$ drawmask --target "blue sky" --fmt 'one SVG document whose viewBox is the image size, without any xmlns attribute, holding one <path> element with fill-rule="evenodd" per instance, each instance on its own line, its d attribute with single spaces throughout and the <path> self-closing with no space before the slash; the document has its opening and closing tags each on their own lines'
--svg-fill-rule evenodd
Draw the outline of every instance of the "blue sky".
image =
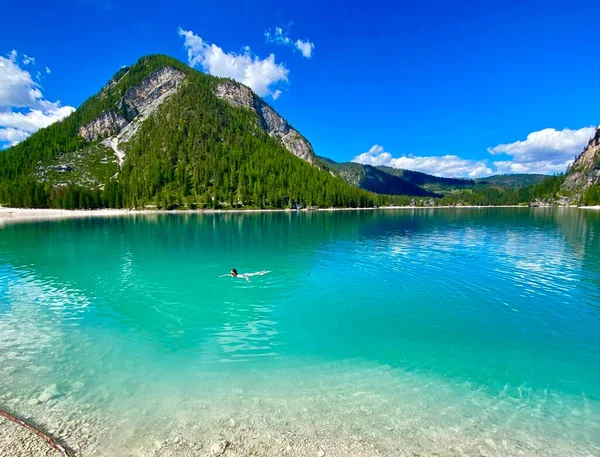
<svg viewBox="0 0 600 457">
<path fill-rule="evenodd" d="M 250 85 L 311 142 L 316 152 L 342 162 L 350 160 L 415 169 L 445 176 L 482 176 L 497 172 L 559 172 L 580 151 L 600 121 L 600 8 L 597 0 L 553 1 L 499 1 L 341 2 L 305 1 L 300 3 L 244 1 L 214 2 L 88 0 L 51 2 L 3 2 L 3 30 L 0 41 L 0 142 L 4 147 L 23 138 L 37 128 L 63 116 L 101 88 L 118 69 L 149 53 L 164 53 L 194 65 L 199 70 L 237 78 Z"/>
</svg>

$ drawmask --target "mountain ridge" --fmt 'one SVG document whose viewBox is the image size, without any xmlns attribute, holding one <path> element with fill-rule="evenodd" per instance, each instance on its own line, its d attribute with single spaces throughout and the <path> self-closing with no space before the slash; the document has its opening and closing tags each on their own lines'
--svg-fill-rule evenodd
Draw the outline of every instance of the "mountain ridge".
<svg viewBox="0 0 600 457">
<path fill-rule="evenodd" d="M 201 73 L 168 56 L 152 55 L 140 58 L 136 64 L 118 71 L 98 93 L 87 100 L 69 117 L 35 133 L 21 143 L 0 154 L 0 201 L 16 206 L 91 207 L 150 207 L 175 208 L 345 206 L 370 206 L 391 201 L 352 186 L 316 166 L 312 146 L 304 137 L 248 88 L 230 80 Z"/>
<path fill-rule="evenodd" d="M 0 153 L 0 202 L 14 206 L 69 207 L 243 208 L 247 207 L 364 206 L 399 204 L 435 205 L 435 199 L 451 204 L 493 204 L 524 203 L 533 195 L 555 188 L 555 182 L 542 186 L 542 175 L 499 175 L 475 180 L 438 177 L 419 172 L 345 162 L 340 163 L 316 155 L 310 142 L 267 103 L 239 82 L 202 73 L 171 57 L 155 54 L 140 58 L 134 65 L 120 69 L 97 93 L 88 99 L 70 116 L 35 133 L 21 143 Z"/>
<path fill-rule="evenodd" d="M 511 189 L 517 189 L 538 184 L 549 176 L 536 174 L 494 175 L 483 178 L 455 178 L 439 177 L 421 172 L 384 166 L 374 166 L 353 162 L 337 162 L 324 157 L 320 157 L 321 161 L 333 168 L 341 177 L 351 184 L 376 193 L 385 193 L 395 195 L 404 195 L 422 197 L 440 197 L 457 190 L 474 190 L 492 187 Z"/>
</svg>

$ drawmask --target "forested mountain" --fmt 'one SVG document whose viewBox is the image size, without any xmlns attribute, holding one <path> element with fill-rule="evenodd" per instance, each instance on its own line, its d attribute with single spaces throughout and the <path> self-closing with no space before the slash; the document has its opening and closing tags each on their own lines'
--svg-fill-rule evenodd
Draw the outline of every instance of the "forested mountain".
<svg viewBox="0 0 600 457">
<path fill-rule="evenodd" d="M 377 205 L 496 204 L 526 204 L 535 199 L 552 200 L 561 192 L 578 195 L 581 201 L 594 202 L 598 178 L 598 135 L 571 170 L 563 186 L 564 176 L 546 178 L 540 175 L 505 175 L 474 180 L 437 177 L 412 171 L 350 163 L 339 163 L 316 156 L 309 141 L 247 87 L 230 79 L 218 78 L 197 71 L 175 59 L 162 55 L 151 55 L 140 59 L 135 65 L 123 68 L 94 96 L 88 99 L 69 117 L 35 133 L 21 143 L 0 153 L 0 205 L 28 207 L 83 208 L 115 207 L 136 208 L 237 208 L 368 207 Z"/>
<path fill-rule="evenodd" d="M 481 190 L 487 187 L 493 187 L 505 189 L 517 189 L 538 184 L 549 176 L 534 174 L 497 175 L 484 178 L 471 179 L 465 178 L 448 178 L 435 176 L 420 172 L 383 166 L 374 167 L 357 163 L 347 162 L 335 164 L 336 169 L 340 171 L 340 175 L 352 184 L 374 192 L 381 193 L 396 194 L 390 190 L 403 187 L 407 192 L 401 194 L 418 196 L 425 195 L 440 197 L 457 190 Z M 377 177 L 379 185 L 376 190 L 368 188 L 369 181 L 361 178 L 372 173 Z M 400 178 L 400 180 L 390 181 L 390 177 Z M 389 181 L 391 187 L 386 187 Z"/>
<path fill-rule="evenodd" d="M 538 174 L 507 174 L 503 175 L 495 175 L 483 178 L 478 178 L 474 180 L 477 186 L 494 186 L 515 189 L 536 185 L 548 178 L 548 175 Z"/>
<path fill-rule="evenodd" d="M 247 87 L 235 82 L 201 73 L 174 59 L 161 55 L 143 57 L 133 66 L 121 69 L 98 94 L 87 100 L 69 117 L 37 132 L 21 143 L 0 154 L 0 203 L 15 206 L 76 208 L 83 207 L 133 207 L 186 208 L 333 206 L 369 206 L 405 201 L 376 195 L 354 187 L 317 166 L 311 144 Z"/>
</svg>

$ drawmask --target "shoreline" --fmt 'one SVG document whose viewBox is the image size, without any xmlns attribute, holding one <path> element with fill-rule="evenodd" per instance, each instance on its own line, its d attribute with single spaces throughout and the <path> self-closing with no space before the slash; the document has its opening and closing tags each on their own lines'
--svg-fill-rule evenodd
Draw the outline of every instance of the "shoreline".
<svg viewBox="0 0 600 457">
<path fill-rule="evenodd" d="M 80 209 L 76 210 L 58 209 L 45 209 L 0 207 L 0 226 L 10 223 L 82 218 L 101 217 L 118 217 L 136 215 L 181 214 L 213 214 L 289 212 L 294 213 L 327 212 L 342 211 L 409 210 L 464 209 L 509 208 L 535 209 L 544 208 L 555 208 L 550 206 L 546 207 L 532 207 L 520 205 L 488 205 L 484 206 L 468 205 L 455 206 L 445 205 L 441 206 L 391 206 L 356 208 L 342 208 L 288 209 L 215 209 L 179 210 L 157 210 L 103 209 Z M 577 207 L 573 206 L 565 208 L 572 208 L 590 210 L 600 210 L 600 205 L 585 207 Z"/>
</svg>

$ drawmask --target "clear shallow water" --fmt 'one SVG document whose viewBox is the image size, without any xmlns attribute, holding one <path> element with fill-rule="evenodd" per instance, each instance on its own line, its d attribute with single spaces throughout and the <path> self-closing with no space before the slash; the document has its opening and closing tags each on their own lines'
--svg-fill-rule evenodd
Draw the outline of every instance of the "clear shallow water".
<svg viewBox="0 0 600 457">
<path fill-rule="evenodd" d="M 575 210 L 463 209 L 345 212 L 143 216 L 9 225 L 0 229 L 0 404 L 51 428 L 63 417 L 62 434 L 87 437 L 71 444 L 85 455 L 149 455 L 175 435 L 207 444 L 217 437 L 229 439 L 238 455 L 292 447 L 300 456 L 302 439 L 306 449 L 326 448 L 329 455 L 361 455 L 378 451 L 386 455 L 432 454 L 451 455 L 600 455 L 600 213 Z M 273 270 L 270 274 L 247 281 L 218 277 L 234 267 L 243 272 Z M 52 399 L 39 403 L 34 400 L 51 385 Z"/>
</svg>

